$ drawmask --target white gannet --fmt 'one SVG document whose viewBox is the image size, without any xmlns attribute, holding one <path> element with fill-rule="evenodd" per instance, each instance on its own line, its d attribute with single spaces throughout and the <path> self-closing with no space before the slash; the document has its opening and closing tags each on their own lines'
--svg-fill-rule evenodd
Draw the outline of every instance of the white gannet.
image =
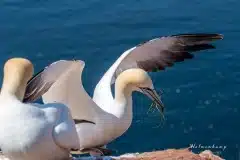
<svg viewBox="0 0 240 160">
<path fill-rule="evenodd" d="M 70 149 L 78 149 L 79 145 L 79 142 L 74 121 L 69 110 L 69 108 L 62 104 L 55 103 L 42 105 L 40 104 L 26 104 L 22 103 L 24 96 L 28 80 L 32 77 L 33 71 L 33 65 L 29 60 L 22 58 L 12 58 L 7 61 L 4 66 L 4 70 L 3 81 L 0 96 L 0 147 L 3 154 L 11 160 L 68 160 L 70 157 Z"/>
<path fill-rule="evenodd" d="M 132 119 L 132 91 L 139 91 L 143 93 L 153 100 L 158 108 L 163 112 L 164 107 L 160 97 L 154 89 L 151 79 L 146 72 L 162 70 L 169 66 L 171 66 L 176 62 L 184 61 L 184 59 L 189 59 L 193 58 L 192 52 L 216 48 L 209 43 L 215 40 L 219 40 L 224 37 L 220 34 L 180 34 L 164 37 L 156 38 L 136 46 L 124 52 L 108 70 L 100 80 L 95 89 L 93 98 L 92 100 L 82 85 L 81 77 L 84 66 L 84 62 L 79 60 L 77 61 L 64 60 L 56 61 L 38 73 L 28 82 L 27 91 L 24 101 L 34 101 L 42 96 L 44 103 L 55 102 L 65 103 L 70 109 L 74 118 L 78 132 L 79 138 L 86 137 L 85 134 L 88 134 L 88 138 L 83 138 L 87 141 L 81 144 L 80 149 L 100 149 L 99 147 L 108 143 L 114 139 L 122 135 L 130 126 Z M 111 85 L 115 82 L 115 94 L 113 97 L 111 90 Z M 81 122 L 89 122 L 89 124 L 81 124 Z M 84 131 L 83 126 L 86 126 Z"/>
</svg>

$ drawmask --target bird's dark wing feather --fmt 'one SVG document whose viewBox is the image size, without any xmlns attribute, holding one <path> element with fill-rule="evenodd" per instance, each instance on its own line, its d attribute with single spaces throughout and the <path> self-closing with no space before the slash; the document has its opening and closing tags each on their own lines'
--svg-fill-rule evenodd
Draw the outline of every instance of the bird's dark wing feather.
<svg viewBox="0 0 240 160">
<path fill-rule="evenodd" d="M 180 62 L 186 60 L 184 59 L 189 59 L 193 58 L 193 52 L 209 49 L 214 49 L 215 47 L 209 43 L 216 40 L 224 39 L 221 34 L 180 34 L 174 35 L 153 39 L 149 41 L 140 44 L 127 55 L 121 62 L 116 70 L 114 80 L 122 72 L 127 69 L 132 68 L 140 68 L 146 71 L 151 72 L 156 71 L 163 70 L 167 67 L 173 66 L 175 62 Z"/>
</svg>

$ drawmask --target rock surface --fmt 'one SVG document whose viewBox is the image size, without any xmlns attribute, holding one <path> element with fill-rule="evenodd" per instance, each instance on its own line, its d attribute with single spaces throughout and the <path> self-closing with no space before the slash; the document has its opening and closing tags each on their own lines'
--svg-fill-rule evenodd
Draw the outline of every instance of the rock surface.
<svg viewBox="0 0 240 160">
<path fill-rule="evenodd" d="M 127 160 L 225 160 L 215 155 L 209 150 L 206 150 L 200 153 L 201 154 L 196 154 L 192 152 L 188 149 L 167 149 L 169 150 L 158 151 L 141 153 L 141 154 L 123 155 L 119 157 L 114 158 L 114 159 Z"/>
<path fill-rule="evenodd" d="M 206 150 L 200 153 L 201 154 L 196 154 L 192 152 L 191 151 L 191 150 L 187 148 L 188 149 L 168 149 L 166 150 L 149 152 L 139 153 L 125 154 L 120 156 L 114 157 L 115 156 L 107 157 L 99 157 L 95 158 L 89 157 L 73 158 L 73 160 L 89 160 L 93 159 L 98 160 L 224 160 L 224 159 L 219 157 L 219 156 L 214 155 L 210 150 Z M 0 160 L 10 160 L 3 155 L 0 155 Z"/>
</svg>

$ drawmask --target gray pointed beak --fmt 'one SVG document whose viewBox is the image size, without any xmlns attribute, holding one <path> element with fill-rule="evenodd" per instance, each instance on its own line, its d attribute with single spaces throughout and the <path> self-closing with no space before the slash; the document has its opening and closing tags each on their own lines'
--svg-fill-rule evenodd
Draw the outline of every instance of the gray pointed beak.
<svg viewBox="0 0 240 160">
<path fill-rule="evenodd" d="M 156 91 L 156 90 L 149 88 L 147 88 L 139 87 L 143 94 L 145 94 L 147 96 L 155 103 L 158 110 L 161 111 L 162 115 L 164 112 L 164 105 L 162 101 L 161 100 L 160 96 Z"/>
</svg>

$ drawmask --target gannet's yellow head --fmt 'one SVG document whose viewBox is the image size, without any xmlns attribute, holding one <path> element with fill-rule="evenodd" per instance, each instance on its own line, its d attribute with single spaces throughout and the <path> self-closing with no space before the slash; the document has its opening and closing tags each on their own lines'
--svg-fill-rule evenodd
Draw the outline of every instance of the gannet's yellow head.
<svg viewBox="0 0 240 160">
<path fill-rule="evenodd" d="M 128 69 L 122 72 L 117 78 L 115 86 L 115 95 L 120 95 L 119 93 L 121 92 L 128 96 L 133 92 L 131 91 L 138 91 L 144 94 L 150 98 L 156 105 L 156 106 L 159 110 L 163 112 L 164 110 L 164 105 L 162 101 L 161 102 L 161 98 L 155 90 L 151 79 L 147 72 L 142 69 L 138 68 L 130 68 L 132 69 Z"/>
<path fill-rule="evenodd" d="M 22 58 L 14 58 L 10 59 L 5 63 L 4 68 L 3 82 L 2 86 L 1 93 L 7 93 L 16 96 L 21 102 L 24 96 L 26 87 L 28 80 L 32 77 L 34 70 L 33 65 L 29 60 Z"/>
</svg>

